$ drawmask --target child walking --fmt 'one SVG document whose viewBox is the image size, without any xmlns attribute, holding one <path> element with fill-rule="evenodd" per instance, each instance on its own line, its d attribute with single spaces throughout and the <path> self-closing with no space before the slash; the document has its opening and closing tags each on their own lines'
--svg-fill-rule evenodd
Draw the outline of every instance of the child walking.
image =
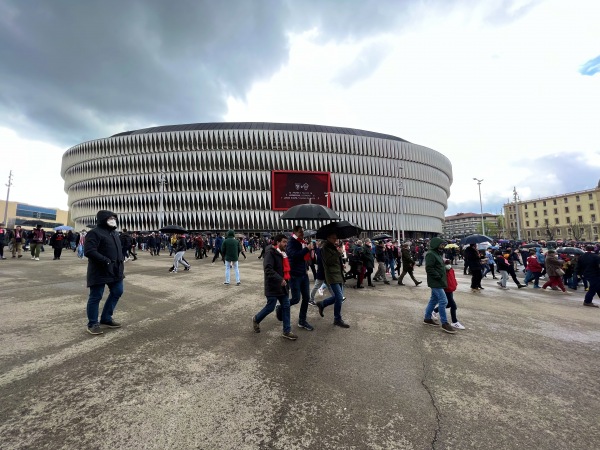
<svg viewBox="0 0 600 450">
<path fill-rule="evenodd" d="M 447 288 L 444 289 L 447 300 L 446 308 L 450 308 L 451 318 L 451 326 L 458 329 L 462 330 L 466 329 L 458 320 L 456 315 L 457 307 L 455 300 L 453 295 L 457 288 L 457 281 L 455 277 L 455 273 L 452 267 L 450 259 L 444 261 L 446 271 L 447 283 Z M 439 319 L 439 307 L 436 306 L 431 316 L 435 319 Z"/>
</svg>

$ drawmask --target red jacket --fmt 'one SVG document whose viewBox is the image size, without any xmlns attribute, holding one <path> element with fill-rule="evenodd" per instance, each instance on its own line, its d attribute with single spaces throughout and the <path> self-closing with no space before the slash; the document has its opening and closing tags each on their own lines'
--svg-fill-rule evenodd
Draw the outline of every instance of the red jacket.
<svg viewBox="0 0 600 450">
<path fill-rule="evenodd" d="M 444 289 L 445 292 L 452 292 L 456 291 L 457 287 L 457 282 L 453 268 L 450 268 L 450 269 L 446 271 L 447 279 L 447 288 Z"/>
<path fill-rule="evenodd" d="M 527 269 L 532 272 L 541 272 L 544 270 L 543 269 L 537 258 L 538 257 L 534 255 L 527 257 Z"/>
</svg>

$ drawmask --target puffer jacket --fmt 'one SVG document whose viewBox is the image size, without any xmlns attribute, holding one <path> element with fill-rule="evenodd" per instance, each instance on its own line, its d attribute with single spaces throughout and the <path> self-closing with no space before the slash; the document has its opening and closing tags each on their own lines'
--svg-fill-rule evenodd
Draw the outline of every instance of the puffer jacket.
<svg viewBox="0 0 600 450">
<path fill-rule="evenodd" d="M 425 256 L 425 261 L 427 277 L 427 283 L 430 288 L 448 288 L 445 266 L 442 256 L 438 250 L 438 248 L 443 242 L 442 238 L 434 237 L 430 243 L 430 249 Z"/>
<path fill-rule="evenodd" d="M 106 222 L 109 217 L 113 216 L 118 217 L 115 213 L 106 210 L 102 210 L 97 213 L 97 226 L 86 234 L 84 246 L 84 255 L 88 258 L 87 279 L 87 287 L 96 285 L 112 283 L 124 279 L 124 259 L 119 235 L 114 228 L 108 226 Z"/>
</svg>

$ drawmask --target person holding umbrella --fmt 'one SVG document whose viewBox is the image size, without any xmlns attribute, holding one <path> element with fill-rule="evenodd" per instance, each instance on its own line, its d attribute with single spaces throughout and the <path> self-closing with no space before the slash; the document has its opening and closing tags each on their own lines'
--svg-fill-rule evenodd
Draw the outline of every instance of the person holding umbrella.
<svg viewBox="0 0 600 450">
<path fill-rule="evenodd" d="M 291 292 L 290 307 L 301 302 L 299 316 L 298 327 L 303 328 L 309 331 L 313 331 L 314 327 L 307 322 L 307 315 L 310 298 L 310 281 L 308 276 L 306 262 L 310 257 L 310 253 L 313 248 L 313 244 L 304 242 L 304 229 L 300 224 L 293 227 L 293 233 L 287 243 L 286 252 L 290 266 L 290 277 L 289 284 Z M 281 320 L 281 309 L 279 305 L 276 310 L 277 319 Z"/>
<path fill-rule="evenodd" d="M 341 314 L 343 299 L 343 294 L 342 287 L 344 280 L 342 267 L 340 264 L 340 254 L 336 246 L 337 236 L 335 232 L 328 233 L 328 235 L 325 243 L 321 249 L 321 253 L 323 262 L 326 282 L 335 295 L 316 303 L 320 316 L 324 318 L 324 309 L 329 305 L 334 304 L 334 325 L 344 328 L 351 327 L 343 319 Z"/>
</svg>

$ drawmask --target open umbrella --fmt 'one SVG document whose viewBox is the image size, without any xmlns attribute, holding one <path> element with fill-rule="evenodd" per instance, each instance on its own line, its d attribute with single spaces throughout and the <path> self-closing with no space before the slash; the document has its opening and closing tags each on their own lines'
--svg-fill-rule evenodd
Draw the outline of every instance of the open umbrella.
<svg viewBox="0 0 600 450">
<path fill-rule="evenodd" d="M 323 205 L 308 203 L 310 204 L 302 204 L 294 206 L 289 209 L 281 216 L 281 220 L 340 220 L 341 218 L 331 209 Z"/>
<path fill-rule="evenodd" d="M 313 230 L 305 230 L 304 233 L 304 237 L 305 237 L 309 238 L 315 236 L 317 233 L 317 231 Z"/>
<path fill-rule="evenodd" d="M 461 245 L 476 243 L 475 244 L 486 242 L 491 242 L 494 240 L 486 236 L 478 234 L 474 234 L 461 239 Z"/>
<path fill-rule="evenodd" d="M 64 231 L 69 231 L 74 229 L 73 227 L 65 225 L 60 225 L 62 226 L 55 227 L 54 230 L 59 231 L 59 230 Z"/>
<path fill-rule="evenodd" d="M 187 231 L 182 227 L 178 225 L 168 225 L 160 229 L 161 232 L 166 233 L 174 234 L 179 233 L 186 233 Z"/>
<path fill-rule="evenodd" d="M 245 238 L 246 236 L 244 234 L 240 233 L 236 233 L 235 236 L 235 238 Z"/>
<path fill-rule="evenodd" d="M 582 255 L 585 253 L 582 249 L 574 247 L 560 247 L 556 249 L 556 252 L 560 254 L 577 255 Z"/>
<path fill-rule="evenodd" d="M 317 230 L 316 238 L 321 239 L 326 239 L 330 234 L 335 233 L 338 239 L 346 239 L 353 236 L 357 236 L 363 230 L 355 225 L 354 225 L 347 221 L 343 221 L 333 222 L 325 225 Z"/>
<path fill-rule="evenodd" d="M 446 249 L 459 248 L 459 246 L 458 245 L 454 243 L 451 243 L 445 246 Z"/>
<path fill-rule="evenodd" d="M 370 239 L 374 241 L 380 240 L 389 239 L 390 239 L 393 237 L 387 234 L 383 233 L 375 236 Z"/>
</svg>

